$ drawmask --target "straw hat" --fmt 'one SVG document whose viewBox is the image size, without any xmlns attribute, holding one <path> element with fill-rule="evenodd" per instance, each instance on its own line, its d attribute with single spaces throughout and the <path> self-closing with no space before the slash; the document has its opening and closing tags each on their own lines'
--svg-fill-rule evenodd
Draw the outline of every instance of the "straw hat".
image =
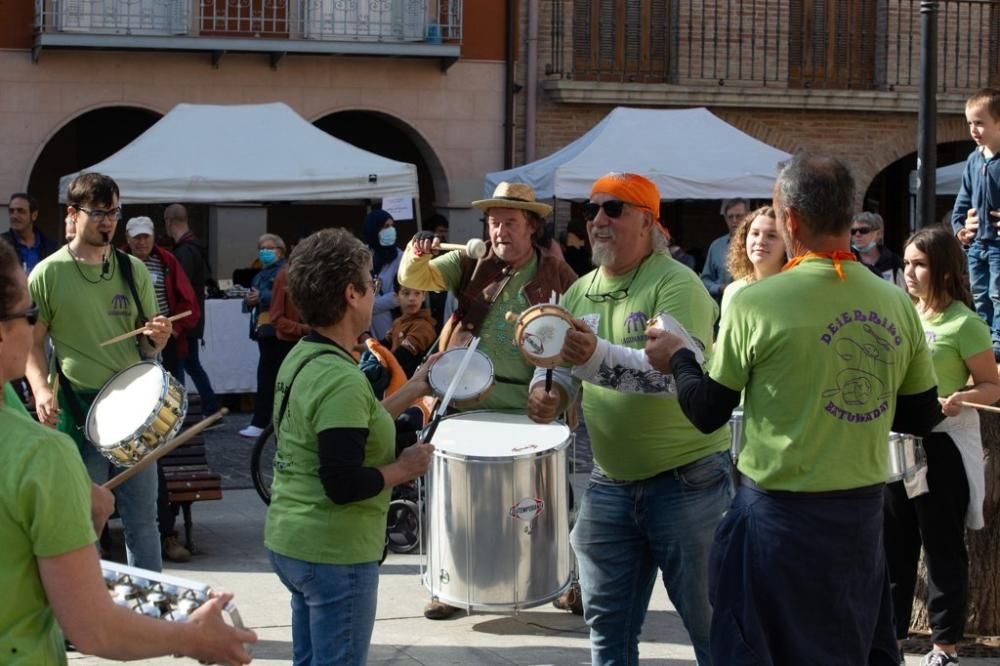
<svg viewBox="0 0 1000 666">
<path fill-rule="evenodd" d="M 543 218 L 549 215 L 552 211 L 552 206 L 536 201 L 535 193 L 531 186 L 523 183 L 516 183 L 500 182 L 494 191 L 492 198 L 474 201 L 470 205 L 483 210 L 491 208 L 510 208 L 530 211 Z"/>
</svg>

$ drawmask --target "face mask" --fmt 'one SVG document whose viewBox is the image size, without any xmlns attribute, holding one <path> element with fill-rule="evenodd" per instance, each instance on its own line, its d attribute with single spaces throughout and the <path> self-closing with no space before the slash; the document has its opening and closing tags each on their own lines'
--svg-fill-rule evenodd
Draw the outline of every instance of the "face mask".
<svg viewBox="0 0 1000 666">
<path fill-rule="evenodd" d="M 378 238 L 380 245 L 386 247 L 394 245 L 396 241 L 397 235 L 395 227 L 383 228 L 378 234 Z"/>
<path fill-rule="evenodd" d="M 276 250 L 272 249 L 259 249 L 258 252 L 258 257 L 262 264 L 266 266 L 271 264 L 275 262 L 277 258 L 277 254 Z"/>
<path fill-rule="evenodd" d="M 852 242 L 852 248 L 860 253 L 864 253 L 869 251 L 873 249 L 876 245 L 876 241 L 872 241 L 864 246 L 859 246 Z"/>
</svg>

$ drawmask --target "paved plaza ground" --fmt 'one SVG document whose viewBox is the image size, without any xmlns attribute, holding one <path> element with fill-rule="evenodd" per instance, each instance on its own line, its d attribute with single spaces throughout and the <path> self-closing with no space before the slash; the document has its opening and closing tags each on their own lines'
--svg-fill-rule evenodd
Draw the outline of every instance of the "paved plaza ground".
<svg viewBox="0 0 1000 666">
<path fill-rule="evenodd" d="M 421 615 L 428 596 L 420 581 L 421 556 L 391 554 L 381 569 L 378 610 L 369 662 L 373 664 L 396 665 L 584 665 L 590 663 L 588 633 L 582 619 L 547 605 L 514 615 L 488 614 L 463 615 L 448 621 L 430 622 Z M 251 441 L 239 438 L 235 432 L 249 421 L 248 415 L 230 415 L 225 425 L 207 434 L 212 468 L 224 475 L 225 498 L 221 501 L 194 504 L 196 554 L 189 564 L 165 563 L 168 572 L 233 591 L 244 622 L 258 633 L 260 640 L 254 651 L 255 664 L 288 664 L 292 658 L 289 595 L 272 572 L 262 542 L 265 507 L 250 486 L 248 469 Z M 657 586 L 645 624 L 640 649 L 641 663 L 690 666 L 696 663 L 678 615 L 669 604 L 662 586 Z M 1000 666 L 1000 658 L 962 658 L 963 666 Z M 71 666 L 114 663 L 70 653 Z M 163 666 L 183 663 L 172 657 L 146 662 Z M 907 665 L 919 665 L 919 655 L 907 655 Z M 578 472 L 577 483 L 585 477 Z"/>
</svg>

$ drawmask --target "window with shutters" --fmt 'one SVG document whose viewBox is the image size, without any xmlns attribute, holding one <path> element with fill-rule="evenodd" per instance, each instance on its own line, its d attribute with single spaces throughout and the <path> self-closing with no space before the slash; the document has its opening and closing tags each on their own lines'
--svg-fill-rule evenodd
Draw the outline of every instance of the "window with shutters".
<svg viewBox="0 0 1000 666">
<path fill-rule="evenodd" d="M 872 89 L 876 87 L 876 68 L 877 20 L 880 0 L 792 0 L 789 7 L 790 31 L 789 58 L 789 85 L 793 87 L 834 89 Z"/>
<path fill-rule="evenodd" d="M 573 41 L 574 77 L 583 80 L 599 80 L 633 82 L 665 82 L 671 79 L 671 9 L 677 0 L 573 0 Z"/>
</svg>

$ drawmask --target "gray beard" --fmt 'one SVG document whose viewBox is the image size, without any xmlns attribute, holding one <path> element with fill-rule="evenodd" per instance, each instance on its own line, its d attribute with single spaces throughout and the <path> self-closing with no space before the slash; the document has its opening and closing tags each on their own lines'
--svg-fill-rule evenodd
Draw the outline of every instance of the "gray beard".
<svg viewBox="0 0 1000 666">
<path fill-rule="evenodd" d="M 615 254 L 613 248 L 608 245 L 603 244 L 600 246 L 592 246 L 592 252 L 591 261 L 594 266 L 601 267 L 613 264 L 615 260 Z"/>
</svg>

